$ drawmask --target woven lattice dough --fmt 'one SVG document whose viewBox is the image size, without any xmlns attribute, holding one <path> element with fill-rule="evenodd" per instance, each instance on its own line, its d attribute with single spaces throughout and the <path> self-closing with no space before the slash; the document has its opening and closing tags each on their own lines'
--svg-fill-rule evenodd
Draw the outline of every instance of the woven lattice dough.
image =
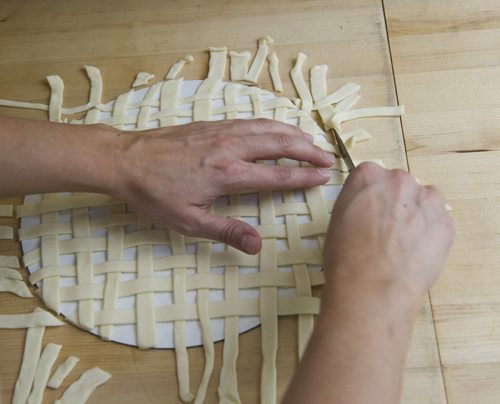
<svg viewBox="0 0 500 404">
<path fill-rule="evenodd" d="M 313 316 L 319 312 L 319 299 L 312 296 L 312 287 L 324 283 L 321 262 L 324 237 L 333 203 L 346 174 L 339 161 L 328 185 L 303 190 L 280 192 L 264 192 L 254 195 L 235 195 L 219 199 L 213 206 L 214 213 L 240 218 L 256 226 L 263 239 L 262 252 L 251 257 L 230 247 L 205 240 L 183 236 L 171 230 L 159 228 L 130 212 L 124 203 L 107 196 L 94 194 L 54 194 L 31 197 L 16 212 L 23 220 L 19 235 L 24 242 L 24 261 L 32 272 L 30 280 L 40 286 L 40 292 L 47 306 L 60 313 L 62 305 L 71 305 L 73 313 L 65 313 L 70 322 L 112 340 L 116 330 L 126 324 L 135 330 L 133 343 L 144 349 L 159 346 L 166 333 L 170 333 L 175 345 L 180 395 L 185 402 L 195 398 L 190 389 L 186 334 L 190 321 L 199 324 L 199 340 L 205 348 L 205 368 L 195 402 L 204 400 L 214 361 L 215 321 L 225 321 L 218 326 L 225 341 L 219 391 L 222 402 L 239 402 L 235 370 L 238 347 L 238 335 L 241 319 L 257 317 L 261 324 L 263 363 L 261 393 L 263 402 L 275 402 L 276 396 L 277 316 L 282 315 L 298 315 L 299 355 L 303 352 L 313 327 Z M 99 70 L 90 66 L 85 66 L 91 85 L 89 103 L 75 108 L 63 108 L 63 81 L 57 76 L 48 76 L 52 92 L 49 105 L 21 103 L 0 100 L 0 105 L 15 106 L 47 110 L 50 119 L 56 121 L 78 112 L 87 111 L 85 118 L 72 124 L 106 123 L 129 131 L 186 123 L 190 121 L 265 117 L 293 124 L 314 135 L 315 143 L 325 150 L 336 153 L 336 148 L 310 115 L 311 110 L 318 110 L 324 125 L 339 128 L 342 121 L 376 114 L 376 109 L 350 114 L 346 112 L 359 98 L 355 93 L 360 87 L 350 83 L 328 96 L 326 85 L 326 65 L 316 66 L 311 70 L 311 91 L 303 77 L 302 66 L 306 56 L 301 53 L 291 74 L 300 97 L 299 108 L 287 98 L 277 98 L 262 89 L 223 82 L 227 53 L 226 48 L 211 48 L 208 78 L 201 82 L 184 82 L 181 78 L 162 81 L 141 90 L 131 90 L 105 105 L 101 104 L 102 82 Z M 260 48 L 247 75 L 255 81 L 265 61 L 271 39 L 266 37 L 260 41 Z M 369 137 L 366 133 L 345 135 L 352 143 Z M 194 94 L 186 95 L 185 86 L 196 86 Z M 400 109 L 380 111 L 383 115 L 400 113 Z M 298 164 L 291 161 L 280 161 L 279 164 Z M 166 324 L 171 328 L 157 328 Z"/>
</svg>

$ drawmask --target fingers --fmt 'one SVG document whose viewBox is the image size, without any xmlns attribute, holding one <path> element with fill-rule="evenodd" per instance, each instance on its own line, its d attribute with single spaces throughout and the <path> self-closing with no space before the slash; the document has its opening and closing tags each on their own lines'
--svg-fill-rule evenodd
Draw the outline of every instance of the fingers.
<svg viewBox="0 0 500 404">
<path fill-rule="evenodd" d="M 312 135 L 302 131 L 296 126 L 270 119 L 258 118 L 259 119 L 246 120 L 240 119 L 227 121 L 229 126 L 232 126 L 231 130 L 233 135 L 239 135 L 245 137 L 260 135 L 270 135 L 283 134 L 283 135 L 299 137 L 311 142 L 313 141 Z"/>
<path fill-rule="evenodd" d="M 196 231 L 196 235 L 225 243 L 234 247 L 248 254 L 255 254 L 260 251 L 262 244 L 261 238 L 256 230 L 248 224 L 242 221 L 225 217 L 213 215 L 201 209 L 193 213 L 197 222 Z"/>
<path fill-rule="evenodd" d="M 238 155 L 246 161 L 287 158 L 299 161 L 305 161 L 318 166 L 329 167 L 333 165 L 335 159 L 333 155 L 324 151 L 307 139 L 301 136 L 285 134 L 286 133 L 273 133 L 271 134 L 262 134 L 250 137 L 238 138 L 239 144 L 235 145 Z"/>
<path fill-rule="evenodd" d="M 246 163 L 240 163 L 234 171 L 235 175 L 226 178 L 223 191 L 224 193 L 245 192 L 255 192 L 269 190 L 283 190 L 305 188 L 320 185 L 328 182 L 331 175 L 331 170 L 327 168 L 301 167 L 293 167 L 278 165 L 273 165 Z"/>
</svg>

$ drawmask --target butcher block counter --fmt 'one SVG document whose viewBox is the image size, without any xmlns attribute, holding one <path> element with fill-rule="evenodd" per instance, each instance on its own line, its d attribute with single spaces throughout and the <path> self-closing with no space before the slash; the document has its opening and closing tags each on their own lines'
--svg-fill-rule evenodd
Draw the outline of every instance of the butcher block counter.
<svg viewBox="0 0 500 404">
<path fill-rule="evenodd" d="M 306 70 L 315 64 L 328 64 L 329 91 L 351 80 L 362 85 L 360 106 L 406 105 L 406 114 L 400 119 L 369 119 L 348 124 L 347 128 L 365 128 L 373 134 L 373 139 L 355 147 L 354 159 L 382 159 L 387 167 L 408 169 L 424 183 L 438 185 L 446 195 L 456 224 L 456 240 L 441 278 L 423 302 L 415 322 L 414 333 L 405 369 L 402 403 L 500 403 L 500 2 L 489 0 L 345 0 L 299 1 L 76 1 L 3 0 L 0 4 L 0 98 L 47 103 L 50 91 L 43 78 L 56 73 L 65 80 L 65 107 L 86 103 L 89 85 L 81 66 L 90 65 L 100 68 L 104 85 L 104 103 L 129 89 L 137 71 L 149 72 L 161 79 L 173 63 L 186 54 L 194 55 L 194 62 L 185 66 L 181 74 L 186 80 L 206 78 L 209 46 L 224 46 L 239 51 L 255 52 L 259 36 L 270 35 L 274 40 L 273 48 L 281 59 L 280 70 L 286 97 L 297 97 L 289 73 L 299 50 L 308 55 Z M 43 344 L 51 342 L 63 345 L 56 366 L 71 354 L 80 357 L 80 362 L 63 384 L 62 389 L 75 381 L 84 370 L 97 366 L 111 373 L 113 377 L 91 396 L 90 403 L 179 403 L 174 351 L 163 349 L 144 350 L 105 341 L 73 326 L 47 328 Z M 260 331 L 258 327 L 241 335 L 238 363 L 238 382 L 242 403 L 259 403 L 261 356 Z M 10 402 L 21 363 L 26 330 L 0 330 L 0 403 Z M 279 318 L 278 395 L 283 395 L 297 362 L 297 318 Z M 26 313 L 44 305 L 40 298 L 24 299 L 0 292 L 0 314 Z M 190 348 L 189 353 L 192 389 L 197 388 L 203 369 L 204 357 L 202 348 Z M 215 344 L 215 366 L 206 402 L 217 402 L 217 389 L 223 343 Z M 0 108 L 2 114 L 47 120 L 46 112 Z M 0 240 L 0 255 L 21 255 L 19 241 Z M 60 396 L 62 390 L 45 390 L 44 402 L 51 403 Z M 258 85 L 272 91 L 271 79 L 265 68 Z M 18 221 L 0 217 L 0 225 L 12 225 L 17 235 Z M 0 203 L 20 203 L 22 198 L 13 198 Z"/>
</svg>

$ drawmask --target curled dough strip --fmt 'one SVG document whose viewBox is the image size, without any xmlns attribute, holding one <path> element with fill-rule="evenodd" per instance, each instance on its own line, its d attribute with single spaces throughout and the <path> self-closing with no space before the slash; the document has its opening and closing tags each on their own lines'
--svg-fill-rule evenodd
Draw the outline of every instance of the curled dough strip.
<svg viewBox="0 0 500 404">
<path fill-rule="evenodd" d="M 307 58 L 305 54 L 299 51 L 295 65 L 291 71 L 291 75 L 292 81 L 297 91 L 301 101 L 301 105 L 300 108 L 308 113 L 310 113 L 312 109 L 312 96 L 304 79 L 302 71 L 303 64 Z"/>
<path fill-rule="evenodd" d="M 145 72 L 141 72 L 137 73 L 136 77 L 131 87 L 133 88 L 146 85 L 155 77 L 154 74 L 152 74 Z"/>
<path fill-rule="evenodd" d="M 194 59 L 192 55 L 187 55 L 181 58 L 171 66 L 166 76 L 165 75 L 165 80 L 170 80 L 176 78 L 176 77 L 180 71 L 181 71 L 185 64 L 191 63 Z"/>
</svg>

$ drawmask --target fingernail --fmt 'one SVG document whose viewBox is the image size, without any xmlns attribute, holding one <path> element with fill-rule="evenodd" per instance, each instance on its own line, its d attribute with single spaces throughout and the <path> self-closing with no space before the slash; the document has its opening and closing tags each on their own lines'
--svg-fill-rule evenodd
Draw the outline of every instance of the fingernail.
<svg viewBox="0 0 500 404">
<path fill-rule="evenodd" d="M 327 168 L 317 168 L 317 172 L 322 176 L 328 178 L 332 177 L 331 176 L 331 169 Z"/>
<path fill-rule="evenodd" d="M 325 160 L 329 162 L 331 166 L 332 165 L 333 165 L 335 161 L 335 156 L 333 154 L 323 151 Z"/>
<path fill-rule="evenodd" d="M 259 239 L 252 235 L 248 234 L 242 237 L 241 242 L 241 248 L 246 252 L 250 254 L 256 254 L 260 249 L 260 243 Z"/>
</svg>

